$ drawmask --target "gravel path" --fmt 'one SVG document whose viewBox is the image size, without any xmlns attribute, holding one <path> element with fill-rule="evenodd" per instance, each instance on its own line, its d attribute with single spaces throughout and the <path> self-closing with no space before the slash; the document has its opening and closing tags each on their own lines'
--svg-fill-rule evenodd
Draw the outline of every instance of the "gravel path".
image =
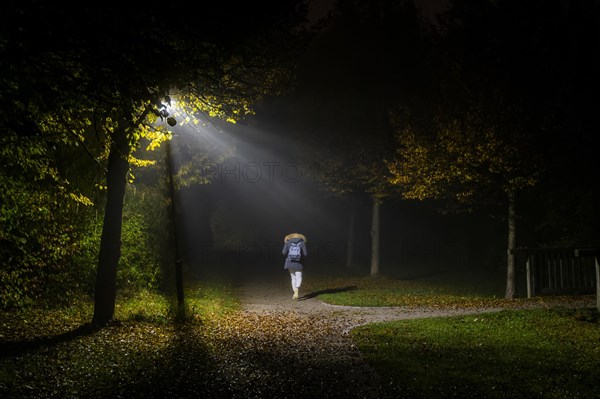
<svg viewBox="0 0 600 399">
<path fill-rule="evenodd" d="M 406 319 L 474 314 L 498 311 L 502 308 L 468 309 L 449 309 L 445 310 L 426 308 L 380 307 L 359 307 L 332 305 L 322 302 L 314 292 L 302 292 L 298 301 L 292 300 L 292 293 L 285 284 L 280 281 L 268 281 L 259 283 L 248 283 L 239 287 L 239 294 L 242 300 L 242 307 L 245 312 L 263 315 L 271 315 L 290 312 L 299 316 L 323 318 L 333 323 L 337 332 L 345 335 L 353 328 L 367 323 Z"/>
<path fill-rule="evenodd" d="M 216 329 L 213 336 L 218 336 L 219 346 L 228 348 L 219 355 L 217 364 L 221 365 L 218 373 L 227 383 L 228 398 L 380 398 L 385 397 L 384 392 L 390 393 L 390 388 L 381 389 L 390 383 L 383 380 L 367 363 L 350 338 L 349 331 L 353 328 L 367 323 L 394 320 L 472 314 L 500 311 L 500 308 L 470 309 L 416 309 L 388 307 L 375 307 L 363 308 L 329 305 L 322 302 L 315 293 L 302 292 L 299 301 L 294 301 L 287 279 L 248 281 L 236 287 L 242 300 L 242 312 Z M 392 397 L 398 398 L 411 396 L 397 388 Z M 546 306 L 538 303 L 537 307 Z"/>
</svg>

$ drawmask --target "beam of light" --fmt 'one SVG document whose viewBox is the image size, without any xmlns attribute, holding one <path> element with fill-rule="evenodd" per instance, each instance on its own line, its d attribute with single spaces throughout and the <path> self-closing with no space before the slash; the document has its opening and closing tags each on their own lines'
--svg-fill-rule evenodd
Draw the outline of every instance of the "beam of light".
<svg viewBox="0 0 600 399">
<path fill-rule="evenodd" d="M 191 173 L 204 173 L 206 178 L 185 187 L 180 184 L 178 192 L 180 212 L 177 222 L 186 251 L 186 257 L 198 259 L 196 252 L 202 251 L 202 240 L 218 238 L 213 236 L 207 237 L 207 218 L 213 218 L 220 212 L 230 216 L 226 221 L 234 220 L 235 224 L 218 226 L 221 231 L 229 229 L 232 236 L 241 237 L 256 241 L 247 244 L 276 243 L 282 245 L 284 235 L 297 231 L 306 234 L 311 243 L 321 240 L 324 245 L 341 246 L 334 241 L 346 224 L 344 219 L 341 223 L 339 212 L 333 211 L 317 188 L 315 173 L 296 161 L 299 155 L 315 153 L 301 142 L 301 136 L 290 137 L 276 128 L 266 129 L 256 126 L 229 123 L 209 117 L 204 114 L 189 115 L 180 107 L 176 98 L 172 97 L 166 112 L 176 117 L 177 125 L 170 128 L 173 133 L 173 142 L 171 156 L 175 165 L 180 165 L 175 170 L 180 172 L 187 167 L 196 168 Z M 217 202 L 217 208 L 205 209 L 211 206 L 211 198 Z M 211 224 L 209 228 L 212 236 L 215 226 Z M 200 184 L 206 185 L 201 190 L 195 189 Z M 280 252 L 282 248 L 274 248 L 274 252 Z M 179 175 L 177 180 L 181 182 L 181 173 L 175 173 Z"/>
<path fill-rule="evenodd" d="M 294 154 L 288 149 L 303 145 L 291 138 L 282 138 L 276 135 L 255 128 L 244 126 L 236 126 L 223 131 L 223 135 L 230 137 L 235 143 L 236 151 L 234 161 L 239 164 L 223 166 L 229 166 L 228 171 L 222 170 L 220 177 L 225 178 L 224 173 L 229 172 L 238 180 L 229 181 L 233 188 L 237 190 L 242 197 L 249 192 L 254 192 L 256 198 L 268 204 L 270 217 L 274 220 L 282 220 L 282 230 L 293 228 L 293 226 L 285 226 L 283 221 L 297 219 L 298 223 L 310 225 L 309 221 L 320 220 L 325 230 L 335 224 L 330 215 L 324 212 L 317 202 L 318 198 L 311 184 L 312 174 L 306 167 L 290 157 Z"/>
<path fill-rule="evenodd" d="M 291 139 L 254 127 L 213 121 L 204 116 L 198 116 L 199 123 L 180 123 L 174 129 L 176 141 L 186 142 L 207 155 L 206 162 L 211 163 L 212 168 L 207 168 L 211 181 L 203 192 L 211 192 L 221 210 L 235 218 L 237 224 L 230 229 L 242 231 L 252 230 L 251 238 L 258 241 L 282 244 L 284 235 L 294 231 L 304 232 L 309 238 L 326 235 L 331 239 L 340 228 L 338 217 L 324 206 L 324 200 L 318 191 L 311 172 L 293 160 L 294 151 L 289 150 L 302 145 Z M 189 242 L 200 239 L 196 219 L 185 216 L 179 218 L 182 225 L 184 239 L 189 241 L 187 247 L 198 250 L 198 243 Z M 190 208 L 206 206 L 204 199 L 194 197 L 194 190 L 185 190 L 180 193 L 183 214 L 198 214 L 204 210 Z M 177 165 L 185 163 L 181 152 L 173 151 L 172 155 Z M 239 222 L 236 215 L 241 208 Z M 174 151 L 179 146 L 173 146 Z M 276 248 L 277 253 L 282 249 Z"/>
</svg>

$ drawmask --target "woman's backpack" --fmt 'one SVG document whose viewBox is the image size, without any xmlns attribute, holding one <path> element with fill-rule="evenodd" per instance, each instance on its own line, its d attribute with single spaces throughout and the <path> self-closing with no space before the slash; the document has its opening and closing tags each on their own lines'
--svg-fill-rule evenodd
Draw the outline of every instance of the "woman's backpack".
<svg viewBox="0 0 600 399">
<path fill-rule="evenodd" d="M 290 242 L 290 245 L 288 253 L 289 259 L 292 261 L 296 261 L 296 262 L 300 261 L 301 257 L 301 242 Z"/>
</svg>

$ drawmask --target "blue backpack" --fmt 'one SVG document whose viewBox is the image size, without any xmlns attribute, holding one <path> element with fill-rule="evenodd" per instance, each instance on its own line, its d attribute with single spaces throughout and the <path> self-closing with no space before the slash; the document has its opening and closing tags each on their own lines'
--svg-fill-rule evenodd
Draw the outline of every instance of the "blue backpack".
<svg viewBox="0 0 600 399">
<path fill-rule="evenodd" d="M 293 261 L 300 261 L 301 257 L 301 242 L 290 242 L 290 245 L 288 255 L 290 260 Z"/>
</svg>

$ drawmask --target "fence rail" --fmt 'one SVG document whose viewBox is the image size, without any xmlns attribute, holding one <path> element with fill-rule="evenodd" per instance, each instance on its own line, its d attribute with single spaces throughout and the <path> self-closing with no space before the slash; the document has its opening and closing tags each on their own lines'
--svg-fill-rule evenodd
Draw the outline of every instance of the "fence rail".
<svg viewBox="0 0 600 399">
<path fill-rule="evenodd" d="M 596 293 L 598 307 L 600 311 L 600 268 L 599 264 L 600 254 L 600 249 L 558 248 L 517 248 L 513 251 L 517 258 L 517 262 L 525 263 L 527 290 L 527 298 L 540 294 L 591 294 Z"/>
</svg>

